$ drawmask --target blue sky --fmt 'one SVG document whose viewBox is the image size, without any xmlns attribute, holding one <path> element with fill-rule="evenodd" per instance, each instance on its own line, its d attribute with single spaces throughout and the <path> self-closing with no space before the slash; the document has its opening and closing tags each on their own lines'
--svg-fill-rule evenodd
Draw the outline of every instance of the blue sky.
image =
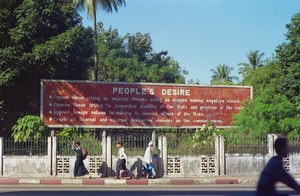
<svg viewBox="0 0 300 196">
<path fill-rule="evenodd" d="M 238 74 L 238 68 L 237 64 L 240 62 L 247 62 L 246 54 L 257 49 L 261 52 L 265 52 L 265 57 L 270 57 L 278 45 L 286 41 L 284 35 L 287 31 L 285 25 L 291 22 L 292 16 L 300 11 L 300 0 L 126 0 L 126 7 L 120 7 L 118 13 L 106 13 L 98 8 L 97 15 L 97 22 L 102 21 L 106 30 L 110 27 L 118 29 L 119 34 L 123 36 L 127 33 L 133 34 L 138 32 L 150 34 L 154 51 L 159 52 L 163 50 L 167 50 L 169 55 L 179 62 L 181 67 L 185 68 L 189 73 L 186 77 L 186 81 L 191 79 L 196 80 L 200 80 L 200 84 L 209 84 L 211 79 L 211 69 L 215 69 L 220 64 L 225 64 L 235 69 L 231 75 L 238 76 L 242 81 L 242 76 Z M 93 19 L 87 17 L 86 12 L 82 12 L 83 22 L 83 26 L 93 26 Z"/>
</svg>

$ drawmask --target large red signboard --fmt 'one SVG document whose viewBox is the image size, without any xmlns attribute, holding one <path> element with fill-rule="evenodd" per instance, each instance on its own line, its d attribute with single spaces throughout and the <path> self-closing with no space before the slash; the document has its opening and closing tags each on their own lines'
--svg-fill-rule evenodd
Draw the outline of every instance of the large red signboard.
<svg viewBox="0 0 300 196">
<path fill-rule="evenodd" d="M 112 128 L 116 127 L 120 128 L 124 127 L 141 128 L 168 128 L 172 127 L 189 128 L 195 128 L 200 127 L 208 121 L 213 121 L 217 127 L 229 127 L 232 120 L 232 115 L 241 109 L 243 100 L 252 98 L 252 87 L 234 86 L 213 86 L 191 85 L 131 83 L 119 83 L 75 81 L 42 80 L 41 85 L 41 115 L 48 126 L 53 127 L 65 127 L 69 126 L 82 127 Z"/>
</svg>

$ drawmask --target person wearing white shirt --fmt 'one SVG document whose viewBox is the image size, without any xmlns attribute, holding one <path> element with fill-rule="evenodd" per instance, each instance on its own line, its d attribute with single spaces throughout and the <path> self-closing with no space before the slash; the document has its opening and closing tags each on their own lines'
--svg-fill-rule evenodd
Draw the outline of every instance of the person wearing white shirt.
<svg viewBox="0 0 300 196">
<path fill-rule="evenodd" d="M 134 178 L 134 176 L 126 167 L 126 160 L 128 160 L 127 157 L 125 150 L 123 146 L 123 143 L 122 142 L 118 142 L 116 146 L 119 149 L 118 152 L 117 156 L 118 158 L 116 169 L 116 175 L 115 179 L 120 179 L 120 170 L 125 170 L 127 174 L 131 176 L 130 179 Z"/>
<path fill-rule="evenodd" d="M 150 141 L 144 155 L 144 161 L 146 165 L 146 169 L 145 172 L 147 173 L 148 177 L 149 178 L 153 178 L 152 167 L 153 169 L 152 163 L 153 155 L 152 151 L 153 143 L 154 142 Z"/>
</svg>

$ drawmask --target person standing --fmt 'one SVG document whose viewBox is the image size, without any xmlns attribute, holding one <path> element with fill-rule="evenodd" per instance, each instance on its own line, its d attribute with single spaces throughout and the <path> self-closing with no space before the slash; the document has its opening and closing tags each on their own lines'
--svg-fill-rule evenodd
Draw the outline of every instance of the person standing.
<svg viewBox="0 0 300 196">
<path fill-rule="evenodd" d="M 74 170 L 74 177 L 71 179 L 76 179 L 76 177 L 83 176 L 87 175 L 89 180 L 91 178 L 91 174 L 89 174 L 89 173 L 85 166 L 84 167 L 82 151 L 80 145 L 80 141 L 73 141 L 72 145 L 72 149 L 76 152 L 76 158 Z"/>
<path fill-rule="evenodd" d="M 290 187 L 299 192 L 300 192 L 300 187 L 299 185 L 288 172 L 284 169 L 283 164 L 283 158 L 288 156 L 289 152 L 289 147 L 286 139 L 284 138 L 278 138 L 275 142 L 274 146 L 275 150 L 278 155 L 271 158 L 270 160 L 262 172 L 257 186 L 256 196 L 283 196 L 287 194 L 279 194 L 275 189 L 275 184 L 279 181 L 280 181 Z"/>
<path fill-rule="evenodd" d="M 145 152 L 144 157 L 144 161 L 146 165 L 146 169 L 145 171 L 148 176 L 147 177 L 152 179 L 153 177 L 152 169 L 153 167 L 152 163 L 153 155 L 152 151 L 153 143 L 151 140 L 148 144 L 148 146 Z"/>
</svg>

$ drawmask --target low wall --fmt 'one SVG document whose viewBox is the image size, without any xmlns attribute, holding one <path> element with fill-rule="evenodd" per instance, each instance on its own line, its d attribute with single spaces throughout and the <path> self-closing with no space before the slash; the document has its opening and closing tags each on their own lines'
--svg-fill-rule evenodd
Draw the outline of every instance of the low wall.
<svg viewBox="0 0 300 196">
<path fill-rule="evenodd" d="M 234 175 L 238 176 L 243 175 L 243 176 L 248 175 L 259 175 L 271 157 L 268 155 L 256 154 L 258 155 L 246 154 L 225 154 L 225 174 L 228 175 Z"/>
<path fill-rule="evenodd" d="M 51 175 L 50 170 L 50 164 L 48 156 L 3 156 L 3 176 L 16 176 L 37 177 L 46 177 Z"/>
<path fill-rule="evenodd" d="M 169 176 L 188 177 L 193 177 L 210 176 L 214 176 L 218 175 L 218 169 L 217 160 L 215 155 L 195 155 L 193 156 L 168 156 L 168 168 L 167 166 L 168 171 L 167 171 Z"/>
</svg>

